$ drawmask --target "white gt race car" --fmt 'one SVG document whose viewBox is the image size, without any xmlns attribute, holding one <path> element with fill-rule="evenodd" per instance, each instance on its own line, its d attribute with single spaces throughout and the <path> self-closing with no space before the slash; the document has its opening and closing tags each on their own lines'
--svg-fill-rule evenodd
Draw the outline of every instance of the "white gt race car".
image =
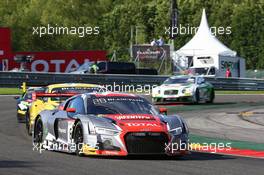
<svg viewBox="0 0 264 175">
<path fill-rule="evenodd" d="M 204 78 L 201 76 L 189 76 L 185 75 L 183 76 L 174 76 L 167 79 L 166 79 L 162 85 L 157 87 L 153 88 L 152 93 L 152 100 L 154 103 L 165 102 L 177 102 L 190 101 L 194 103 L 199 103 L 200 101 L 204 101 L 207 103 L 213 103 L 215 96 L 214 88 L 213 85 L 208 82 L 206 82 Z"/>
</svg>

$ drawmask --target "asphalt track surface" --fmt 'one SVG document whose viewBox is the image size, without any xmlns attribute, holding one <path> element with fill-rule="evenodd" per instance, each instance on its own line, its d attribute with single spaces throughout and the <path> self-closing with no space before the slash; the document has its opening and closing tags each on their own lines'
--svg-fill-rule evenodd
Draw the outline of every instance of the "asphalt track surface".
<svg viewBox="0 0 264 175">
<path fill-rule="evenodd" d="M 11 97 L 0 97 L 0 138 L 1 142 L 0 147 L 0 174 L 6 175 L 13 174 L 18 175 L 23 174 L 27 175 L 34 174 L 43 174 L 47 175 L 64 174 L 72 174 L 76 175 L 87 174 L 99 174 L 112 175 L 110 174 L 120 175 L 124 174 L 129 175 L 133 174 L 138 175 L 144 174 L 145 175 L 152 174 L 150 175 L 181 174 L 181 175 L 188 174 L 201 174 L 206 175 L 235 174 L 240 175 L 247 174 L 262 175 L 264 171 L 263 159 L 248 158 L 209 154 L 205 153 L 193 153 L 182 158 L 172 158 L 160 156 L 141 156 L 120 158 L 118 157 L 111 158 L 101 157 L 76 157 L 78 156 L 62 153 L 45 151 L 41 154 L 32 150 L 31 138 L 26 135 L 24 124 L 18 124 L 16 120 L 15 111 L 15 100 Z"/>
<path fill-rule="evenodd" d="M 223 108 L 221 107 L 212 109 L 189 111 L 179 112 L 178 114 L 184 118 L 190 128 L 190 132 L 199 135 L 208 137 L 224 139 L 231 140 L 246 141 L 256 143 L 260 143 L 264 145 L 264 103 L 258 104 L 252 104 L 245 105 L 247 104 L 242 104 L 238 107 L 229 107 L 229 105 L 224 105 L 227 107 Z M 245 112 L 253 112 L 253 114 L 244 117 L 240 114 Z"/>
</svg>

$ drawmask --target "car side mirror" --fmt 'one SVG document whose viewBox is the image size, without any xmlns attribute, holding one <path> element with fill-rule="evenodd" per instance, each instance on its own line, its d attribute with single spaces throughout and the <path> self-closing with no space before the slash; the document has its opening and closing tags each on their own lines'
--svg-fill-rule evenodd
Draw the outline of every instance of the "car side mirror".
<svg viewBox="0 0 264 175">
<path fill-rule="evenodd" d="M 167 108 L 159 108 L 159 112 L 162 114 L 167 115 L 167 110 L 168 112 Z"/>
<path fill-rule="evenodd" d="M 66 108 L 66 112 L 75 113 L 76 111 L 76 109 L 74 108 Z"/>
</svg>

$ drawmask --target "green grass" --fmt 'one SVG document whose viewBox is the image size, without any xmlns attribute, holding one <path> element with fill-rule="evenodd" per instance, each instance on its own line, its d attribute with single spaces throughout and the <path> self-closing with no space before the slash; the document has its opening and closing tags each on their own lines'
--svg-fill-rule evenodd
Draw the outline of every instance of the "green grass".
<svg viewBox="0 0 264 175">
<path fill-rule="evenodd" d="M 243 149 L 247 149 L 260 151 L 264 151 L 264 144 L 259 143 L 255 143 L 246 141 L 241 141 L 225 139 L 215 138 L 207 137 L 191 134 L 190 135 L 190 139 L 191 143 L 201 143 L 199 144 L 208 143 L 206 144 L 213 143 L 224 143 L 226 146 L 226 143 L 231 143 L 231 147 L 234 148 Z"/>
<path fill-rule="evenodd" d="M 215 91 L 216 94 L 264 94 L 264 91 Z"/>
<path fill-rule="evenodd" d="M 22 93 L 21 89 L 15 88 L 0 88 L 0 94 L 3 95 L 17 95 Z"/>
</svg>

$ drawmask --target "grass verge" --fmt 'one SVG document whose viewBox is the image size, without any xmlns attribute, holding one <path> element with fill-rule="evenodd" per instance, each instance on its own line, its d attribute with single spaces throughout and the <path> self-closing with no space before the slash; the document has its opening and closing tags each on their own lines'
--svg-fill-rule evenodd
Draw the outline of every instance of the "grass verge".
<svg viewBox="0 0 264 175">
<path fill-rule="evenodd" d="M 190 134 L 190 142 L 193 143 L 198 143 L 202 144 L 204 143 L 208 144 L 213 143 L 219 144 L 220 143 L 224 143 L 226 145 L 227 143 L 231 143 L 231 147 L 233 148 L 242 149 L 247 149 L 259 151 L 264 151 L 264 144 L 259 143 L 255 143 L 246 141 L 240 141 L 224 139 L 217 138 L 213 138 L 201 136 L 196 135 L 192 134 Z"/>
<path fill-rule="evenodd" d="M 17 88 L 0 88 L 0 95 L 18 95 L 22 93 L 21 89 Z"/>
</svg>

